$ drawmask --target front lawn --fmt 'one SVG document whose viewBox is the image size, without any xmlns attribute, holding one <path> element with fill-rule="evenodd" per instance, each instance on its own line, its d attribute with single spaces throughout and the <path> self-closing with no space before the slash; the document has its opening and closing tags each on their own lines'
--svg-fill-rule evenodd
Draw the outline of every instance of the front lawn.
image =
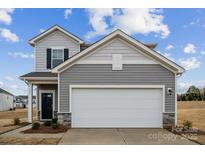
<svg viewBox="0 0 205 154">
<path fill-rule="evenodd" d="M 27 121 L 27 108 L 23 108 L 25 109 L 18 109 L 10 111 L 1 111 L 0 114 L 0 134 L 2 134 L 9 131 L 19 128 L 23 126 L 25 126 L 25 125 Z M 14 120 L 15 118 L 19 118 L 20 120 L 20 124 L 18 125 L 14 125 Z M 33 112 L 34 114 L 33 115 L 34 120 L 36 117 L 36 110 L 34 107 Z"/>
</svg>

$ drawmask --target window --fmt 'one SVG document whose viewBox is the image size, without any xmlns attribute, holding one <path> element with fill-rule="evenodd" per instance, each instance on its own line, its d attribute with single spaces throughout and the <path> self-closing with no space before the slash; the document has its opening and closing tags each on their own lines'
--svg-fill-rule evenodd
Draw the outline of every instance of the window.
<svg viewBox="0 0 205 154">
<path fill-rule="evenodd" d="M 64 53 L 63 50 L 64 49 L 52 49 L 52 68 L 56 67 L 58 65 L 64 61 L 64 54 L 62 53 Z"/>
</svg>

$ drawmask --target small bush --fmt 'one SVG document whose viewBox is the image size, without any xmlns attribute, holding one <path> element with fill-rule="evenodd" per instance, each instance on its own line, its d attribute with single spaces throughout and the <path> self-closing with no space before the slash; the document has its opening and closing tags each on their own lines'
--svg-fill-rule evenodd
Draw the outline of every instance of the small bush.
<svg viewBox="0 0 205 154">
<path fill-rule="evenodd" d="M 185 120 L 183 123 L 183 127 L 186 129 L 190 129 L 192 126 L 192 122 L 188 120 Z"/>
<path fill-rule="evenodd" d="M 13 121 L 14 125 L 19 125 L 20 123 L 20 119 L 18 118 L 14 118 Z"/>
<path fill-rule="evenodd" d="M 59 128 L 59 124 L 57 123 L 53 123 L 52 126 L 53 129 L 55 129 Z"/>
<path fill-rule="evenodd" d="M 57 118 L 53 118 L 52 121 L 53 124 L 57 124 L 58 120 Z"/>
<path fill-rule="evenodd" d="M 44 126 L 51 126 L 51 121 L 45 121 L 44 124 Z"/>
<path fill-rule="evenodd" d="M 35 121 L 32 125 L 32 129 L 39 129 L 40 125 L 40 123 L 36 122 Z"/>
</svg>

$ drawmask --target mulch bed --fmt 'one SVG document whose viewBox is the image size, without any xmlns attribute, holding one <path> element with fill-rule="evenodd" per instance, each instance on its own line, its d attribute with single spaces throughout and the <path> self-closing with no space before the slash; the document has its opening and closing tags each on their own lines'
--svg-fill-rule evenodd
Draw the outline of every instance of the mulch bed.
<svg viewBox="0 0 205 154">
<path fill-rule="evenodd" d="M 46 126 L 42 125 L 38 128 L 40 129 L 32 129 L 32 128 L 22 131 L 22 132 L 26 134 L 31 133 L 50 133 L 48 134 L 57 133 L 62 133 L 67 131 L 70 127 L 71 126 L 62 125 L 61 124 L 58 128 L 54 129 L 50 126 Z"/>
<path fill-rule="evenodd" d="M 200 141 L 200 140 L 199 138 L 203 137 L 202 138 L 205 136 L 205 132 L 194 128 L 188 129 L 183 129 L 183 127 L 178 127 L 171 131 L 173 133 L 181 136 L 187 138 L 187 139 L 192 141 L 198 144 L 203 145 L 204 145 L 204 141 Z"/>
<path fill-rule="evenodd" d="M 177 128 L 179 129 L 175 128 L 173 131 L 173 133 L 180 135 L 185 134 L 190 134 L 201 135 L 205 135 L 205 132 L 198 129 L 191 128 L 189 129 Z"/>
</svg>

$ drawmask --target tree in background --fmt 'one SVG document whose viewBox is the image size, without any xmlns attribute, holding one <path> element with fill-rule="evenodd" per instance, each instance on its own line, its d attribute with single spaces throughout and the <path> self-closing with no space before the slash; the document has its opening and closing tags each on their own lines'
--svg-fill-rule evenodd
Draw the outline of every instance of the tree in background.
<svg viewBox="0 0 205 154">
<path fill-rule="evenodd" d="M 186 93 L 187 97 L 188 95 L 188 100 L 192 101 L 193 100 L 202 100 L 201 92 L 200 92 L 199 88 L 198 88 L 194 86 L 190 86 Z"/>
<path fill-rule="evenodd" d="M 200 90 L 202 98 L 202 100 L 205 100 L 205 87 Z"/>
<path fill-rule="evenodd" d="M 205 100 L 205 87 L 201 89 L 198 88 L 194 86 L 190 86 L 186 93 L 182 94 L 178 94 L 177 96 L 177 100 L 180 101 L 195 101 L 193 100 L 198 101 Z"/>
</svg>

